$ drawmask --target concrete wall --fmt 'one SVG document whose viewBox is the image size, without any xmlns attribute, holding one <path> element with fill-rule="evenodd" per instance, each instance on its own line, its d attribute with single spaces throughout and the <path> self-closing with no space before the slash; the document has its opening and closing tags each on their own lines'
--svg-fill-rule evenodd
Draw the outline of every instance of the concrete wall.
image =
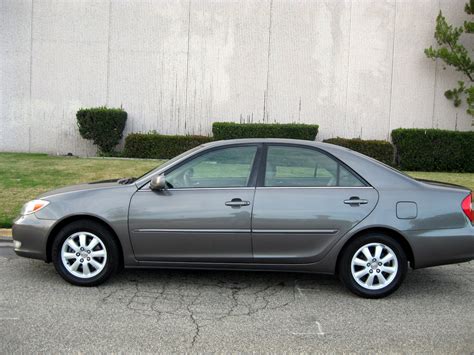
<svg viewBox="0 0 474 355">
<path fill-rule="evenodd" d="M 464 107 L 456 109 L 443 96 L 444 91 L 454 85 L 460 76 L 425 57 L 422 50 L 433 43 L 434 21 L 440 9 L 455 23 L 462 24 L 464 0 L 366 0 L 286 1 L 274 0 L 212 1 L 190 0 L 182 1 L 94 0 L 61 1 L 41 0 L 0 0 L 0 150 L 95 155 L 95 146 L 79 137 L 74 115 L 78 108 L 103 105 L 122 106 L 130 114 L 125 133 L 154 130 L 166 134 L 210 134 L 212 121 L 288 122 L 316 123 L 320 125 L 320 139 L 336 136 L 389 139 L 389 132 L 396 127 L 429 127 L 464 130 L 472 129 Z"/>
</svg>

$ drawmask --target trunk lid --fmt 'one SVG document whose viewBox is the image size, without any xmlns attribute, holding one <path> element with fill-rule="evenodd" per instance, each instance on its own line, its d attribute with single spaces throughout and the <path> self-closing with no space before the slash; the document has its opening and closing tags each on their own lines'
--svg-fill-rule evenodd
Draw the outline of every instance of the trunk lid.
<svg viewBox="0 0 474 355">
<path fill-rule="evenodd" d="M 416 181 L 424 183 L 429 185 L 443 187 L 452 188 L 462 190 L 470 191 L 471 190 L 467 187 L 455 184 L 444 182 L 432 180 L 424 179 L 415 179 Z"/>
</svg>

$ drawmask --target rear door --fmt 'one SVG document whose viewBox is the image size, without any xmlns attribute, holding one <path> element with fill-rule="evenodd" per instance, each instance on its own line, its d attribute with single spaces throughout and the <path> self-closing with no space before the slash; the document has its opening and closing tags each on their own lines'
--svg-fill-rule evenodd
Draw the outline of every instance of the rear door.
<svg viewBox="0 0 474 355">
<path fill-rule="evenodd" d="M 378 199 L 378 193 L 352 170 L 325 152 L 312 147 L 284 144 L 268 144 L 266 148 L 266 157 L 255 194 L 252 227 L 253 250 L 255 261 L 274 263 L 308 263 L 320 260 L 335 242 L 373 211 Z"/>
</svg>

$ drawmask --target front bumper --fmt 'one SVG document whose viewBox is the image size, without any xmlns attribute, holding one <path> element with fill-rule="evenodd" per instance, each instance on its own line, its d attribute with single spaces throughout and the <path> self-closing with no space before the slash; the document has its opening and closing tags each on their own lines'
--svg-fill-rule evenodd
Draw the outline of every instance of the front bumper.
<svg viewBox="0 0 474 355">
<path fill-rule="evenodd" d="M 51 220 L 38 219 L 34 214 L 24 216 L 20 216 L 15 219 L 12 229 L 12 235 L 14 242 L 15 248 L 14 250 L 18 256 L 32 258 L 47 261 L 47 240 L 51 229 L 55 221 Z"/>
</svg>

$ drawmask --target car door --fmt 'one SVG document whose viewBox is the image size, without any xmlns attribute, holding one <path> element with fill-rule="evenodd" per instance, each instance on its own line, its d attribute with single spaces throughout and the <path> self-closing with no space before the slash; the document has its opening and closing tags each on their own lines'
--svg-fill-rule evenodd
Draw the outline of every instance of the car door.
<svg viewBox="0 0 474 355">
<path fill-rule="evenodd" d="M 293 145 L 270 144 L 265 147 L 266 155 L 256 190 L 253 213 L 252 232 L 254 259 L 258 262 L 281 263 L 307 263 L 319 261 L 336 241 L 367 216 L 375 208 L 379 194 L 352 170 L 325 152 L 312 147 Z"/>
<path fill-rule="evenodd" d="M 189 159 L 165 172 L 168 188 L 162 191 L 152 191 L 148 185 L 138 191 L 132 198 L 129 211 L 129 226 L 132 245 L 136 258 L 142 261 L 193 261 L 216 262 L 243 262 L 252 260 L 251 229 L 251 218 L 256 180 L 255 167 L 261 149 L 259 144 L 249 144 L 209 149 Z"/>
</svg>

